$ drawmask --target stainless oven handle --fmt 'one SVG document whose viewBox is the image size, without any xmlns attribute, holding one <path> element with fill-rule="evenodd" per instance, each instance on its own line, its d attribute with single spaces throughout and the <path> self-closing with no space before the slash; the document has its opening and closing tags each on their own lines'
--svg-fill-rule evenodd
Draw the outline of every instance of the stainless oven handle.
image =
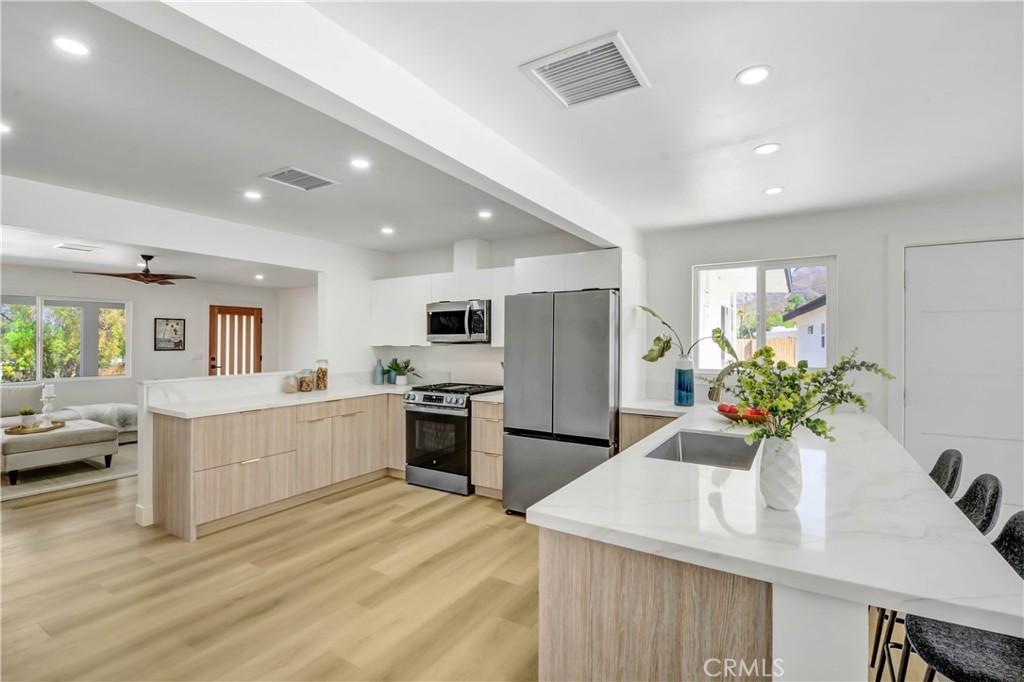
<svg viewBox="0 0 1024 682">
<path fill-rule="evenodd" d="M 465 313 L 465 321 L 464 321 L 466 336 L 467 339 L 470 339 L 472 335 L 470 324 L 470 319 L 472 304 L 467 302 Z"/>
<path fill-rule="evenodd" d="M 407 411 L 431 414 L 461 416 L 465 417 L 469 415 L 469 409 L 459 409 L 437 408 L 423 407 L 406 403 L 405 410 Z"/>
</svg>

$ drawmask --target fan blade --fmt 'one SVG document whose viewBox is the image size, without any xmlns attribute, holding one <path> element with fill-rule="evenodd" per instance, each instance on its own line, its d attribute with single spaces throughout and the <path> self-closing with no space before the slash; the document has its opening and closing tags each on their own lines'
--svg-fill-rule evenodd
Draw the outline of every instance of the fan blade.
<svg viewBox="0 0 1024 682">
<path fill-rule="evenodd" d="M 153 273 L 149 276 L 155 278 L 168 279 L 196 279 L 196 277 L 187 275 L 169 274 L 161 274 Z"/>
<path fill-rule="evenodd" d="M 167 286 L 169 285 L 172 286 L 176 284 L 173 281 L 165 280 L 162 281 L 156 281 L 155 283 L 161 286 Z"/>
<path fill-rule="evenodd" d="M 140 273 L 113 273 L 95 272 L 73 271 L 73 274 L 80 274 L 104 276 L 123 278 L 139 281 Z"/>
</svg>

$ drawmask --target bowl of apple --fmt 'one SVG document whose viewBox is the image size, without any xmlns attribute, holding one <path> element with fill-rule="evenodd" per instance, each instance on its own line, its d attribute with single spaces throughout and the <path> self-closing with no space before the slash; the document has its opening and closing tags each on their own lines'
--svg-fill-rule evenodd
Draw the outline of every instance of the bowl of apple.
<svg viewBox="0 0 1024 682">
<path fill-rule="evenodd" d="M 741 411 L 735 404 L 721 403 L 714 410 L 720 415 L 734 422 L 744 421 L 758 423 L 766 421 L 766 415 L 764 411 L 757 408 L 749 407 Z"/>
</svg>

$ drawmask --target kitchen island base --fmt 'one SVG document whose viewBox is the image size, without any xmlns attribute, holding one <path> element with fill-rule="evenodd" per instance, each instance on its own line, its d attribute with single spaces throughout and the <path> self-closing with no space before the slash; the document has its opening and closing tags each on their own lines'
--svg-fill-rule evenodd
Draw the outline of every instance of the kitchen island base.
<svg viewBox="0 0 1024 682">
<path fill-rule="evenodd" d="M 540 572 L 539 675 L 541 680 L 749 680 L 770 679 L 772 662 L 772 586 L 768 583 L 542 528 L 540 532 Z"/>
</svg>

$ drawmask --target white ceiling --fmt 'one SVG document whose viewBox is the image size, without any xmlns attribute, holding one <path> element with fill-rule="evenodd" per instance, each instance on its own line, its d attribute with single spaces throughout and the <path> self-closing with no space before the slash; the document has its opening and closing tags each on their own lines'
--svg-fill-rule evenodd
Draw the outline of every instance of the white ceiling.
<svg viewBox="0 0 1024 682">
<path fill-rule="evenodd" d="M 1021 3 L 419 3 L 316 2 L 312 6 L 372 46 L 635 227 L 653 229 L 1014 187 L 1023 183 L 1024 23 Z M 653 86 L 566 111 L 519 71 L 518 65 L 611 31 L 621 32 Z M 761 85 L 741 88 L 733 80 L 739 70 L 754 64 L 771 64 L 774 75 Z M 751 154 L 752 147 L 767 142 L 782 142 L 782 152 L 764 157 Z M 781 196 L 764 196 L 763 188 L 785 186 Z"/>
<path fill-rule="evenodd" d="M 96 272 L 139 272 L 140 254 L 155 255 L 150 267 L 153 272 L 191 275 L 197 277 L 200 283 L 216 283 L 277 289 L 316 286 L 318 277 L 315 271 L 210 256 L 130 244 L 117 244 L 4 227 L 0 229 L 0 251 L 4 265 L 10 264 Z M 57 249 L 55 245 L 63 242 L 100 247 L 97 251 L 86 252 Z M 126 288 L 146 286 L 129 280 L 120 280 Z M 185 280 L 177 282 L 178 287 L 188 287 L 193 281 Z M 263 274 L 263 280 L 255 280 L 255 274 Z"/>
<path fill-rule="evenodd" d="M 407 251 L 443 245 L 462 238 L 504 238 L 556 232 L 552 226 L 360 132 L 89 3 L 2 2 L 2 121 L 13 129 L 2 141 L 2 173 L 381 251 Z M 289 165 L 339 181 L 337 186 L 306 192 L 269 182 L 259 176 Z M 53 36 L 62 34 L 89 45 L 90 56 L 77 59 L 52 47 Z M 372 168 L 361 172 L 348 164 L 356 156 L 371 160 Z M 264 195 L 260 202 L 247 201 L 241 194 L 252 187 Z M 483 207 L 492 210 L 493 218 L 484 222 L 475 215 Z M 380 227 L 394 226 L 394 237 L 381 236 Z"/>
</svg>

